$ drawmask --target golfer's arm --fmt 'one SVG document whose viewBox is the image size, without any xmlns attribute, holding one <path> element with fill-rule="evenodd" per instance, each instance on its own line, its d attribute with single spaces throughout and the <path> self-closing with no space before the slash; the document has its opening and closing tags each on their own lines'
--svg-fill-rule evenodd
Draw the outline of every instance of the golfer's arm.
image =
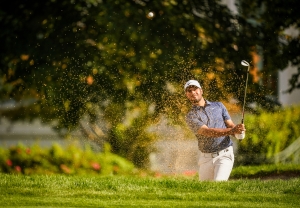
<svg viewBox="0 0 300 208">
<path fill-rule="evenodd" d="M 208 137 L 212 138 L 224 136 L 231 135 L 233 134 L 232 129 L 234 127 L 230 128 L 232 127 L 226 128 L 209 128 L 205 125 L 204 125 L 200 127 L 197 133 L 206 137 Z"/>
<path fill-rule="evenodd" d="M 235 127 L 235 125 L 231 119 L 229 120 L 225 120 L 225 125 L 226 123 L 227 128 L 231 128 Z"/>
</svg>

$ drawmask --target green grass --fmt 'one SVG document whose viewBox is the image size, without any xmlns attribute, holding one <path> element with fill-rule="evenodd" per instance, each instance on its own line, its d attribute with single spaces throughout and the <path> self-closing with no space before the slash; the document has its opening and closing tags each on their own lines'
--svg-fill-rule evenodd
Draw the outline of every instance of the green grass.
<svg viewBox="0 0 300 208">
<path fill-rule="evenodd" d="M 161 178 L 129 176 L 113 176 L 109 177 L 91 176 L 42 175 L 26 176 L 22 175 L 0 174 L 0 207 L 248 207 L 270 207 L 275 208 L 280 207 L 284 208 L 289 207 L 300 207 L 300 178 L 296 178 L 288 180 L 262 180 L 258 179 L 246 180 L 233 180 L 226 182 L 200 182 L 194 179 L 181 177 L 167 177 Z"/>
<path fill-rule="evenodd" d="M 273 164 L 267 164 L 269 165 L 249 166 L 243 166 L 235 167 L 232 172 L 230 176 L 230 179 L 234 179 L 236 178 L 240 179 L 245 178 L 264 178 L 269 177 L 269 178 L 273 177 L 282 178 L 296 177 L 300 177 L 300 165 L 292 164 L 277 164 L 279 165 Z"/>
</svg>

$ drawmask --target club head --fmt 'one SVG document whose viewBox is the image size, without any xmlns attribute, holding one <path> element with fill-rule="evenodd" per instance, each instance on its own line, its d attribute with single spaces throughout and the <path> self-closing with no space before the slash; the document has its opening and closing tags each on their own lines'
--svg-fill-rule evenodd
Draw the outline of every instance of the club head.
<svg viewBox="0 0 300 208">
<path fill-rule="evenodd" d="M 247 61 L 243 60 L 242 59 L 241 64 L 244 66 L 249 66 L 250 65 Z"/>
</svg>

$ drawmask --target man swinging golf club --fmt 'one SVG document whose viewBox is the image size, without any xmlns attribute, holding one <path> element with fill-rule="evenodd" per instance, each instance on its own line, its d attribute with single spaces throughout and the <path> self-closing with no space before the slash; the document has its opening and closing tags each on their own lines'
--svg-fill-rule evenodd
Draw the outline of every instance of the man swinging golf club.
<svg viewBox="0 0 300 208">
<path fill-rule="evenodd" d="M 244 134 L 245 130 L 244 123 L 235 125 L 232 120 L 225 106 L 220 102 L 211 102 L 203 98 L 203 91 L 198 81 L 194 80 L 189 80 L 184 86 L 185 94 L 193 106 L 186 116 L 186 121 L 191 130 L 194 132 L 198 140 L 198 147 L 200 151 L 199 166 L 199 180 L 220 181 L 225 181 L 229 178 L 234 162 L 233 143 L 229 136 L 239 135 Z"/>
</svg>

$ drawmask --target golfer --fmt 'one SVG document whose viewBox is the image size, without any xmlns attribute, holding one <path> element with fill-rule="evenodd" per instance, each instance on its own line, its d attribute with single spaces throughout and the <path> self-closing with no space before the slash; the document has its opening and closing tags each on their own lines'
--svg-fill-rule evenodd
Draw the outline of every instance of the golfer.
<svg viewBox="0 0 300 208">
<path fill-rule="evenodd" d="M 199 166 L 199 180 L 216 181 L 227 181 L 231 173 L 234 161 L 233 144 L 232 140 L 230 139 L 230 135 L 241 134 L 245 129 L 243 124 L 235 125 L 232 120 L 225 106 L 220 102 L 211 102 L 203 98 L 203 91 L 198 81 L 194 80 L 189 80 L 184 86 L 185 94 L 193 106 L 186 116 L 186 122 L 198 139 L 198 147 L 200 151 Z"/>
</svg>

